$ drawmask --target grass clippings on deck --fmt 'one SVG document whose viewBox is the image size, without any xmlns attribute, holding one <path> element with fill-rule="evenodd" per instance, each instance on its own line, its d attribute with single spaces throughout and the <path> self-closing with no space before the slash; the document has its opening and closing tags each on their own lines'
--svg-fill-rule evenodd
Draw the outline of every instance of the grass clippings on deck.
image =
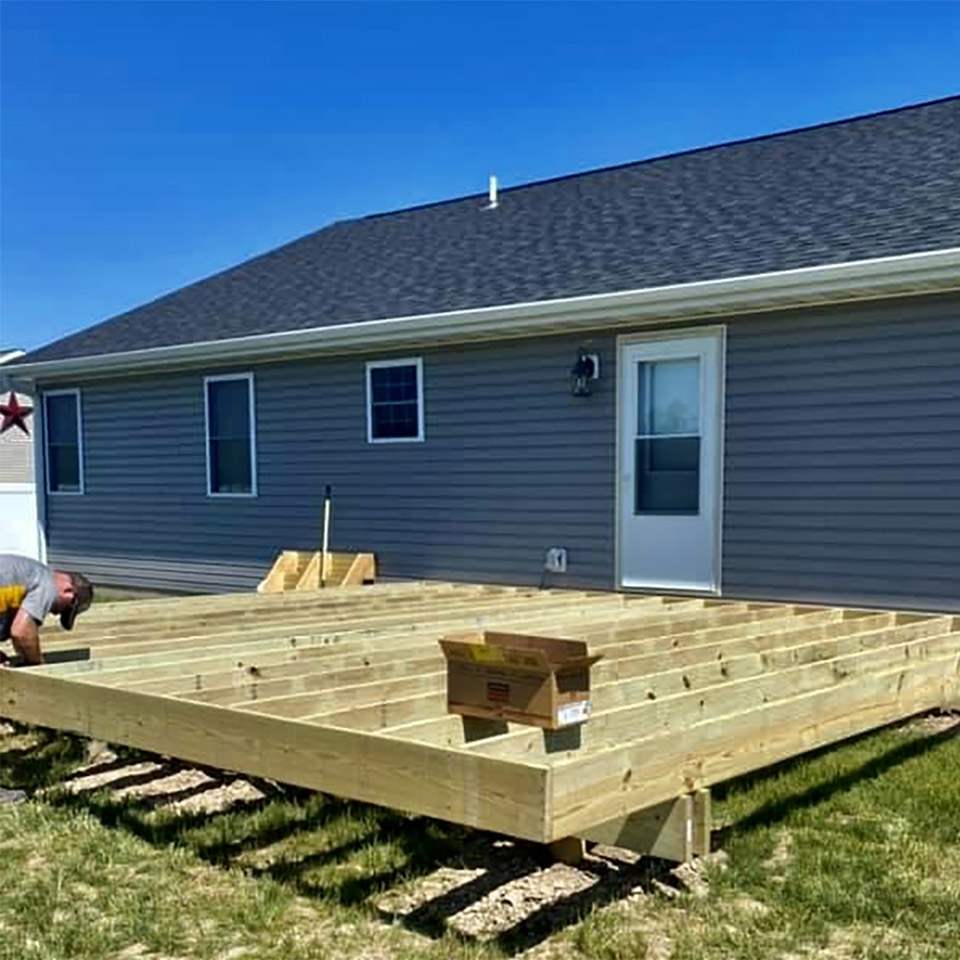
<svg viewBox="0 0 960 960">
<path fill-rule="evenodd" d="M 960 958 L 960 742 L 957 723 L 941 718 L 904 724 L 728 785 L 715 798 L 723 853 L 698 866 L 678 868 L 599 847 L 577 868 L 550 863 L 539 848 L 440 823 L 167 761 L 132 751 L 102 751 L 90 761 L 82 739 L 47 732 L 0 726 L 0 785 L 28 789 L 30 802 L 0 809 L 0 959 L 7 960 L 428 960 L 519 956 L 557 960 L 952 960 Z"/>
</svg>

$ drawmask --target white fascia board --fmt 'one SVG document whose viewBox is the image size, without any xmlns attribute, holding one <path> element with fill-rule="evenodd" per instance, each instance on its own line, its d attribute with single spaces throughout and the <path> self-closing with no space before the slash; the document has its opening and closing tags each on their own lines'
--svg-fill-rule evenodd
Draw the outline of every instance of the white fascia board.
<svg viewBox="0 0 960 960">
<path fill-rule="evenodd" d="M 941 250 L 697 282 L 550 300 L 340 324 L 212 341 L 17 365 L 16 376 L 32 379 L 56 379 L 62 376 L 127 373 L 149 368 L 273 359 L 422 343 L 457 342 L 601 328 L 613 328 L 855 300 L 960 290 L 960 247 Z"/>
</svg>

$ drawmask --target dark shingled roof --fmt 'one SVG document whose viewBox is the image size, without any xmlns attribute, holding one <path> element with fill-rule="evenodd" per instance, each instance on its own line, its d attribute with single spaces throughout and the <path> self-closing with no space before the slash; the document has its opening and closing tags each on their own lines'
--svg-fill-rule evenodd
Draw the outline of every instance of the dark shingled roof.
<svg viewBox="0 0 960 960">
<path fill-rule="evenodd" d="M 44 361 L 410 315 L 651 287 L 960 246 L 960 96 L 864 117 L 595 171 L 503 190 L 498 210 L 484 210 L 485 194 L 338 223 L 33 352 L 24 361 Z"/>
</svg>

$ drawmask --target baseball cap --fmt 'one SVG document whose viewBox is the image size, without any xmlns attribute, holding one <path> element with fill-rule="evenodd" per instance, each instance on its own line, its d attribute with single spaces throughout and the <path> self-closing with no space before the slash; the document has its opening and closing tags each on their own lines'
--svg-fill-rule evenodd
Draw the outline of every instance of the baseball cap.
<svg viewBox="0 0 960 960">
<path fill-rule="evenodd" d="M 72 629 L 77 616 L 89 608 L 93 600 L 94 592 L 93 586 L 86 577 L 78 573 L 69 573 L 76 594 L 70 608 L 60 614 L 60 621 L 63 628 L 68 631 Z"/>
</svg>

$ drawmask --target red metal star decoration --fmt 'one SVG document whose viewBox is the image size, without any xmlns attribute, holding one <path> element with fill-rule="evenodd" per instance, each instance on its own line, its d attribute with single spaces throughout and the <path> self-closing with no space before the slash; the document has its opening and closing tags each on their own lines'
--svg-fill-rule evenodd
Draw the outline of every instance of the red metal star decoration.
<svg viewBox="0 0 960 960">
<path fill-rule="evenodd" d="M 29 436 L 29 430 L 26 424 L 26 419 L 33 411 L 32 407 L 20 405 L 15 393 L 11 391 L 6 404 L 0 403 L 0 414 L 3 418 L 0 427 L 0 435 L 15 426 Z"/>
</svg>

